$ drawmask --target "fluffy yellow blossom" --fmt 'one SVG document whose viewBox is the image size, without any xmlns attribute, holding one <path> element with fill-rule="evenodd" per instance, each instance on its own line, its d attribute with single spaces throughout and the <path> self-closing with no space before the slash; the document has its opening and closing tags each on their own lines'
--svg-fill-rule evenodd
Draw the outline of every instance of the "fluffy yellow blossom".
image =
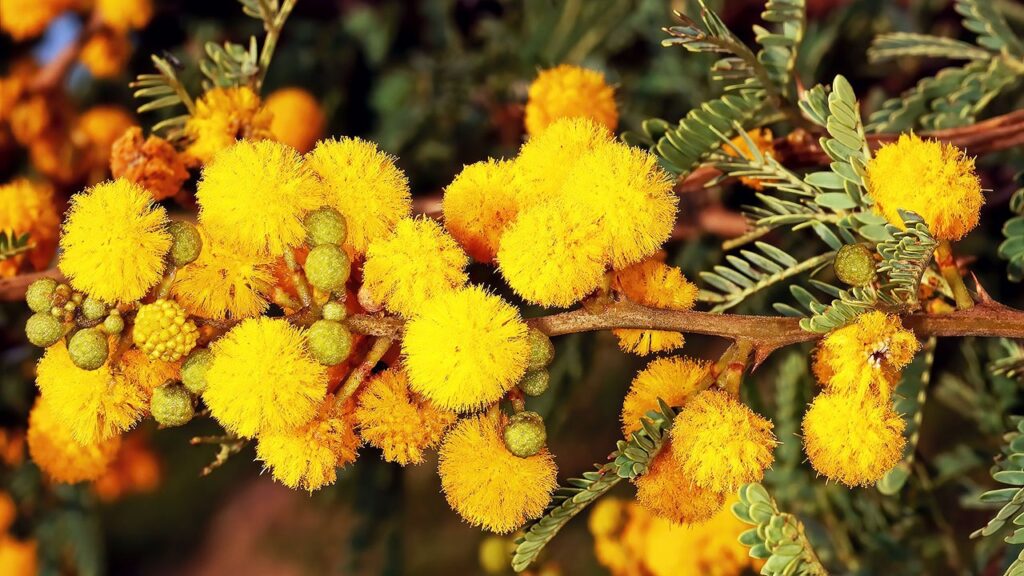
<svg viewBox="0 0 1024 576">
<path fill-rule="evenodd" d="M 200 206 L 199 222 L 231 248 L 246 253 L 277 255 L 305 241 L 306 233 L 302 220 L 306 213 L 322 205 L 319 184 L 303 164 L 301 155 L 287 145 L 268 140 L 257 142 L 241 141 L 219 153 L 203 168 L 202 177 L 197 186 L 196 198 Z"/>
<path fill-rule="evenodd" d="M 765 156 L 770 157 L 774 157 L 773 136 L 771 130 L 764 128 L 753 130 L 746 132 L 747 137 L 751 140 L 758 151 Z M 745 140 L 742 136 L 738 136 L 730 140 L 730 146 L 722 146 L 722 150 L 729 156 L 734 157 L 740 156 L 751 160 L 753 156 Z M 758 191 L 763 190 L 763 185 L 759 179 L 748 177 L 741 177 L 740 181 L 747 186 Z"/>
<path fill-rule="evenodd" d="M 271 269 L 273 262 L 272 257 L 255 255 L 237 251 L 228 247 L 220 240 L 211 236 L 203 225 L 198 227 L 203 244 L 199 257 L 193 262 L 177 270 L 171 289 L 171 294 L 191 315 L 215 320 L 248 318 L 259 315 L 267 309 L 268 303 L 264 295 L 270 291 L 274 278 Z"/>
<path fill-rule="evenodd" d="M 149 397 L 153 389 L 166 383 L 171 380 L 178 380 L 180 376 L 180 362 L 168 362 L 150 358 L 141 350 L 133 348 L 123 352 L 118 362 L 119 371 L 125 382 L 142 390 Z"/>
<path fill-rule="evenodd" d="M 771 422 L 755 413 L 726 391 L 708 390 L 698 394 L 687 402 L 671 430 L 672 452 L 684 475 L 694 484 L 718 492 L 736 491 L 743 484 L 760 481 L 765 471 L 774 460 L 773 450 L 776 443 Z"/>
<path fill-rule="evenodd" d="M 902 134 L 896 142 L 884 145 L 867 164 L 867 187 L 878 208 L 887 219 L 896 226 L 903 227 L 903 222 L 898 212 L 899 208 L 915 212 L 927 222 L 931 233 L 937 238 L 944 240 L 960 240 L 977 225 L 984 200 L 979 177 L 975 171 L 974 159 L 968 157 L 959 148 L 933 140 L 924 140 L 913 134 Z"/>
<path fill-rule="evenodd" d="M 140 187 L 128 181 L 119 179 L 97 185 L 72 197 L 60 242 L 62 250 L 59 266 L 74 288 L 107 302 L 130 302 L 143 297 L 160 279 L 164 270 L 164 257 L 171 245 L 171 235 L 166 231 L 167 215 L 163 207 L 153 205 L 151 195 Z"/>
<path fill-rule="evenodd" d="M 38 566 L 38 560 L 37 543 L 33 540 L 22 541 L 8 534 L 0 534 L 0 572 L 6 576 L 35 576 L 39 575 Z"/>
<path fill-rule="evenodd" d="M 531 137 L 521 148 L 513 167 L 516 191 L 521 206 L 532 206 L 556 197 L 566 181 L 569 169 L 584 155 L 597 148 L 614 141 L 612 133 L 605 127 L 585 118 L 565 118 L 555 122 L 542 133 Z"/>
<path fill-rule="evenodd" d="M 255 141 L 270 138 L 271 113 L 262 107 L 259 96 L 249 87 L 232 87 L 228 88 L 215 88 L 208 91 L 195 102 L 195 113 L 190 116 L 183 130 L 191 142 L 184 153 L 191 163 L 196 164 L 208 162 L 219 151 L 229 147 L 240 139 Z M 260 172 L 256 166 L 251 166 L 246 169 L 258 176 Z"/>
<path fill-rule="evenodd" d="M 528 520 L 540 516 L 549 502 L 556 485 L 557 470 L 552 456 L 545 447 L 536 455 L 526 458 L 518 458 L 506 449 L 502 435 L 502 423 L 498 417 L 490 415 L 480 415 L 464 418 L 446 435 L 439 452 L 440 456 L 438 471 L 443 491 L 450 506 L 464 519 L 471 524 L 501 534 L 512 532 Z"/>
<path fill-rule="evenodd" d="M 275 140 L 288 144 L 301 153 L 310 151 L 323 134 L 326 122 L 326 118 L 319 104 L 312 94 L 301 88 L 290 87 L 276 90 L 266 99 L 265 107 L 273 115 L 269 130 Z"/>
<path fill-rule="evenodd" d="M 104 23 L 119 31 L 127 31 L 133 29 L 140 29 L 146 26 L 152 17 L 153 9 L 151 0 L 95 0 L 95 10 Z"/>
<path fill-rule="evenodd" d="M 592 506 L 588 520 L 588 528 L 595 537 L 610 537 L 620 532 L 627 520 L 628 509 L 626 501 L 612 497 L 606 497 L 600 499 Z"/>
<path fill-rule="evenodd" d="M 41 270 L 47 268 L 56 251 L 59 220 L 52 186 L 20 178 L 6 184 L 0 185 L 0 230 L 12 235 L 19 236 L 27 232 L 34 248 L 26 254 L 17 256 L 0 262 L 0 277 L 11 276 L 17 273 L 26 259 L 33 269 Z"/>
<path fill-rule="evenodd" d="M 598 506 L 607 501 L 616 502 L 616 507 L 622 509 L 623 525 L 615 533 L 604 535 L 595 534 L 595 554 L 599 563 L 608 568 L 613 576 L 648 576 L 647 569 L 644 564 L 644 556 L 648 532 L 655 517 L 645 508 L 633 501 L 625 501 L 605 496 L 598 502 Z"/>
<path fill-rule="evenodd" d="M 406 218 L 399 221 L 391 235 L 372 241 L 369 245 L 363 270 L 363 290 L 372 302 L 380 304 L 389 311 L 406 316 L 410 316 L 422 309 L 427 301 L 437 295 L 461 287 L 468 279 L 465 269 L 469 259 L 452 237 L 434 220 Z"/>
<path fill-rule="evenodd" d="M 105 79 L 117 77 L 124 70 L 131 53 L 131 43 L 126 33 L 108 29 L 102 29 L 98 33 L 91 34 L 82 47 L 79 57 L 81 62 L 95 78 Z"/>
<path fill-rule="evenodd" d="M 527 104 L 525 110 L 525 121 L 527 132 L 531 135 L 540 134 L 553 122 L 559 119 L 579 117 L 589 118 L 604 126 L 610 131 L 614 131 L 617 125 L 618 117 L 613 88 L 606 83 L 604 76 L 601 72 L 575 66 L 564 64 L 541 72 L 529 87 Z"/>
<path fill-rule="evenodd" d="M 137 312 L 132 332 L 133 343 L 151 358 L 171 362 L 177 361 L 187 354 L 195 347 L 199 334 L 195 323 L 189 320 L 186 311 L 175 301 L 161 298 L 151 303 L 142 305 Z"/>
<path fill-rule="evenodd" d="M 515 307 L 479 286 L 470 286 L 435 297 L 407 323 L 402 348 L 411 389 L 444 408 L 463 413 L 497 402 L 525 374 L 530 346 L 527 336 L 527 327 Z"/>
<path fill-rule="evenodd" d="M 321 179 L 327 204 L 343 215 L 347 226 L 347 234 L 344 247 L 349 256 L 354 259 L 364 254 L 372 241 L 386 236 L 400 220 L 411 214 L 411 199 L 408 181 L 405 175 L 395 164 L 395 159 L 377 148 L 376 144 L 356 138 L 320 141 L 313 151 L 306 156 L 308 165 Z"/>
<path fill-rule="evenodd" d="M 336 479 L 336 468 L 355 461 L 360 441 L 353 428 L 353 401 L 341 402 L 331 394 L 321 404 L 316 417 L 307 424 L 298 428 L 264 433 L 260 435 L 256 448 L 257 458 L 263 462 L 276 480 L 291 488 L 300 488 L 311 492 L 327 485 L 333 484 Z"/>
<path fill-rule="evenodd" d="M 695 305 L 698 288 L 686 279 L 679 268 L 664 264 L 659 257 L 655 256 L 621 270 L 615 271 L 612 277 L 612 288 L 634 302 L 647 306 L 675 310 L 689 310 Z M 680 348 L 684 342 L 683 334 L 677 332 L 649 330 L 619 329 L 613 331 L 618 339 L 620 348 L 624 351 L 644 355 Z"/>
<path fill-rule="evenodd" d="M 704 488 L 694 484 L 674 455 L 674 441 L 669 441 L 669 445 L 664 447 L 651 462 L 649 470 L 635 480 L 637 491 L 636 498 L 641 505 L 656 515 L 676 523 L 685 524 L 702 522 L 710 518 L 722 508 L 725 496 L 722 492 Z"/>
<path fill-rule="evenodd" d="M 689 575 L 712 576 L 739 576 L 750 573 L 757 573 L 758 561 L 750 557 L 747 548 L 739 542 L 739 536 L 749 527 L 733 515 L 730 505 L 725 505 L 713 516 L 705 522 L 680 526 L 662 518 L 653 519 L 647 531 L 643 556 L 645 565 L 651 576 L 678 576 Z"/>
<path fill-rule="evenodd" d="M 262 317 L 243 321 L 210 346 L 214 356 L 206 374 L 207 387 L 202 396 L 215 418 L 229 430 L 246 438 L 260 433 L 284 432 L 306 425 L 315 415 L 327 392 L 327 378 L 324 368 L 308 354 L 303 334 L 285 320 Z"/>
<path fill-rule="evenodd" d="M 52 403 L 43 398 L 39 398 L 30 413 L 27 439 L 30 457 L 42 470 L 46 476 L 57 482 L 70 484 L 97 478 L 104 472 L 117 453 L 120 443 L 119 436 L 92 443 L 81 444 L 74 439 L 65 421 L 53 408 Z"/>
<path fill-rule="evenodd" d="M 514 181 L 514 164 L 510 161 L 487 160 L 466 166 L 445 189 L 443 203 L 445 227 L 475 260 L 486 263 L 492 262 L 497 254 L 500 238 L 505 229 L 518 213 L 517 191 Z"/>
<path fill-rule="evenodd" d="M 77 145 L 84 150 L 84 165 L 89 169 L 93 179 L 98 180 L 105 178 L 110 165 L 112 146 L 121 136 L 133 126 L 134 119 L 130 112 L 119 106 L 100 105 L 89 108 L 78 118 L 71 136 Z"/>
<path fill-rule="evenodd" d="M 672 407 L 681 407 L 697 392 L 702 382 L 709 375 L 710 363 L 677 356 L 654 359 L 633 380 L 629 390 L 624 399 L 621 417 L 623 434 L 627 437 L 634 432 L 641 429 L 641 419 L 648 411 L 659 411 L 658 398 L 662 400 Z"/>
<path fill-rule="evenodd" d="M 423 450 L 436 446 L 440 441 L 445 430 L 454 423 L 457 417 L 455 413 L 437 407 L 410 391 L 407 376 L 402 368 L 391 368 L 374 377 L 359 394 L 355 417 L 361 438 L 369 444 L 382 450 L 384 459 L 402 465 L 423 463 Z"/>
<path fill-rule="evenodd" d="M 74 2 L 70 0 L 3 0 L 0 4 L 0 29 L 7 33 L 16 41 L 26 40 L 40 34 L 52 20 L 63 12 L 73 7 Z"/>
<path fill-rule="evenodd" d="M 877 395 L 884 401 L 888 400 L 892 390 L 898 382 L 901 370 L 911 362 L 920 345 L 913 333 L 903 328 L 898 317 L 877 311 L 872 311 L 859 316 L 855 322 L 830 333 L 821 341 L 814 361 L 813 370 L 820 383 L 830 391 L 862 398 L 869 394 Z"/>
<path fill-rule="evenodd" d="M 132 127 L 114 142 L 111 148 L 111 173 L 116 178 L 124 178 L 141 186 L 151 193 L 156 201 L 171 197 L 178 193 L 189 174 L 182 157 L 169 142 L 152 134 L 143 140 L 141 128 Z"/>
</svg>

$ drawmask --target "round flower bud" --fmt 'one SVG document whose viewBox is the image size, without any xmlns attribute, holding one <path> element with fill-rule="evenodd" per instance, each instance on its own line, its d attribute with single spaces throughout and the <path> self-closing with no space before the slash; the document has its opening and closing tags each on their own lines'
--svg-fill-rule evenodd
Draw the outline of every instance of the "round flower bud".
<svg viewBox="0 0 1024 576">
<path fill-rule="evenodd" d="M 98 299 L 91 297 L 87 297 L 82 303 L 80 309 L 83 316 L 88 320 L 98 320 L 106 315 L 108 311 L 106 305 Z"/>
<path fill-rule="evenodd" d="M 544 368 L 552 362 L 555 352 L 553 344 L 548 336 L 536 328 L 530 328 L 528 332 L 528 337 L 530 348 L 527 370 L 536 370 Z"/>
<path fill-rule="evenodd" d="M 34 312 L 45 312 L 50 310 L 53 305 L 52 299 L 58 284 L 53 278 L 43 278 L 30 284 L 26 292 L 26 301 L 30 309 Z"/>
<path fill-rule="evenodd" d="M 347 311 L 343 303 L 332 301 L 323 305 L 322 312 L 323 318 L 326 320 L 341 321 L 346 317 Z"/>
<path fill-rule="evenodd" d="M 176 266 L 184 266 L 196 260 L 202 249 L 202 240 L 197 229 L 193 224 L 183 221 L 173 221 L 168 226 L 168 231 L 173 239 L 169 255 L 170 261 Z"/>
<path fill-rule="evenodd" d="M 866 285 L 875 278 L 875 264 L 872 251 L 863 245 L 859 244 L 850 244 L 842 247 L 835 256 L 834 265 L 835 272 L 838 279 L 847 284 L 854 286 Z"/>
<path fill-rule="evenodd" d="M 198 395 L 203 393 L 207 387 L 206 374 L 212 362 L 214 354 L 207 348 L 199 348 L 191 352 L 185 360 L 180 369 L 180 375 L 182 383 L 189 392 Z"/>
<path fill-rule="evenodd" d="M 528 370 L 518 385 L 522 392 L 527 395 L 532 397 L 539 396 L 548 390 L 549 384 L 549 374 L 547 370 L 543 369 Z"/>
<path fill-rule="evenodd" d="M 506 570 L 510 561 L 509 541 L 499 536 L 491 535 L 486 538 L 481 542 L 478 553 L 479 562 L 481 567 L 486 574 L 503 574 Z"/>
<path fill-rule="evenodd" d="M 95 370 L 104 365 L 109 354 L 107 336 L 104 332 L 92 328 L 80 330 L 71 336 L 68 345 L 68 351 L 73 364 L 84 370 Z"/>
<path fill-rule="evenodd" d="M 318 320 L 311 325 L 306 334 L 310 350 L 314 358 L 323 365 L 337 365 L 346 359 L 351 351 L 352 341 L 351 334 L 347 328 L 339 322 L 331 320 Z"/>
<path fill-rule="evenodd" d="M 35 313 L 27 321 L 25 330 L 28 340 L 34 345 L 45 348 L 55 343 L 63 336 L 64 332 L 63 324 L 55 317 L 48 313 Z"/>
<path fill-rule="evenodd" d="M 504 440 L 506 448 L 513 454 L 521 458 L 525 458 L 535 455 L 546 445 L 546 430 L 543 420 L 540 415 L 535 412 L 524 411 L 512 416 L 504 431 Z"/>
<path fill-rule="evenodd" d="M 189 422 L 194 416 L 194 407 L 192 399 L 186 388 L 176 383 L 156 387 L 152 393 L 150 409 L 154 418 L 161 426 L 170 427 L 183 425 Z"/>
<path fill-rule="evenodd" d="M 123 331 L 125 326 L 123 318 L 118 314 L 109 314 L 102 324 L 103 329 L 107 334 L 114 335 L 119 334 Z"/>
<path fill-rule="evenodd" d="M 331 244 L 322 244 L 312 249 L 307 256 L 304 269 L 309 282 L 318 289 L 329 292 L 341 292 L 349 276 L 350 268 L 349 259 L 339 246 Z"/>
<path fill-rule="evenodd" d="M 304 219 L 304 223 L 307 233 L 307 243 L 313 247 L 328 244 L 339 246 L 345 241 L 347 231 L 345 219 L 338 211 L 326 206 L 309 213 Z"/>
<path fill-rule="evenodd" d="M 178 360 L 193 349 L 198 339 L 198 331 L 196 325 L 188 319 L 185 310 L 173 300 L 159 299 L 154 302 L 140 307 L 135 319 L 135 324 L 132 336 L 134 344 L 145 352 L 150 358 L 171 362 Z"/>
</svg>

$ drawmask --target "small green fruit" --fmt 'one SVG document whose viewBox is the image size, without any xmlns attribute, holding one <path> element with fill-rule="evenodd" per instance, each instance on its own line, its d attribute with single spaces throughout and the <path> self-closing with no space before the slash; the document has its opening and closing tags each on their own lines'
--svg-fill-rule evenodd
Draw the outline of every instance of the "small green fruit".
<svg viewBox="0 0 1024 576">
<path fill-rule="evenodd" d="M 323 319 L 328 320 L 341 321 L 346 317 L 347 311 L 344 304 L 334 301 L 325 303 L 322 309 Z"/>
<path fill-rule="evenodd" d="M 526 458 L 535 455 L 546 445 L 546 430 L 543 420 L 540 415 L 534 412 L 524 411 L 512 416 L 504 431 L 504 440 L 506 448 L 517 457 Z"/>
<path fill-rule="evenodd" d="M 481 542 L 478 552 L 478 558 L 481 567 L 486 574 L 503 574 L 508 567 L 511 555 L 509 548 L 509 541 L 505 538 L 498 536 L 490 535 Z"/>
<path fill-rule="evenodd" d="M 837 253 L 834 262 L 834 267 L 837 278 L 847 284 L 854 286 L 862 286 L 871 282 L 875 276 L 875 263 L 872 251 L 863 245 L 859 244 L 844 245 Z"/>
<path fill-rule="evenodd" d="M 30 284 L 26 292 L 26 301 L 30 309 L 34 312 L 45 312 L 50 310 L 53 306 L 53 296 L 58 284 L 53 278 L 43 278 Z"/>
<path fill-rule="evenodd" d="M 187 390 L 179 384 L 174 383 L 156 387 L 152 393 L 150 410 L 155 420 L 163 427 L 181 426 L 189 422 L 194 416 L 194 407 L 192 398 Z"/>
<path fill-rule="evenodd" d="M 102 325 L 104 332 L 111 335 L 121 334 L 125 327 L 123 318 L 118 314 L 110 314 L 104 321 Z"/>
<path fill-rule="evenodd" d="M 64 328 L 62 323 L 54 316 L 46 312 L 41 312 L 32 315 L 27 321 L 25 330 L 27 338 L 33 345 L 44 348 L 52 345 L 58 341 L 64 334 Z"/>
<path fill-rule="evenodd" d="M 548 390 L 549 384 L 549 374 L 547 370 L 543 369 L 536 370 L 528 370 L 518 385 L 524 394 L 533 397 L 539 396 Z"/>
<path fill-rule="evenodd" d="M 201 252 L 203 243 L 200 235 L 195 225 L 184 221 L 172 221 L 167 228 L 172 238 L 172 244 L 169 254 L 170 261 L 176 266 L 184 266 L 196 260 Z"/>
<path fill-rule="evenodd" d="M 108 311 L 107 306 L 101 301 L 90 296 L 90 297 L 85 298 L 80 307 L 80 310 L 84 318 L 88 320 L 98 320 L 106 315 Z"/>
<path fill-rule="evenodd" d="M 206 374 L 212 362 L 214 356 L 211 350 L 207 348 L 199 348 L 192 351 L 185 360 L 182 365 L 180 371 L 181 380 L 186 389 L 190 392 L 197 395 L 202 394 L 207 387 Z"/>
<path fill-rule="evenodd" d="M 307 256 L 304 268 L 308 280 L 314 287 L 327 292 L 342 292 L 350 272 L 350 261 L 342 249 L 332 244 L 323 244 L 312 249 Z"/>
<path fill-rule="evenodd" d="M 104 365 L 109 353 L 107 335 L 103 332 L 93 328 L 79 330 L 71 337 L 68 346 L 68 352 L 74 364 L 84 370 L 95 370 Z"/>
<path fill-rule="evenodd" d="M 307 331 L 306 335 L 312 355 L 320 364 L 332 366 L 339 364 L 350 355 L 352 344 L 352 336 L 348 329 L 339 322 L 331 320 L 320 320 L 313 323 Z"/>
<path fill-rule="evenodd" d="M 554 357 L 555 349 L 549 337 L 538 329 L 530 328 L 527 335 L 530 346 L 528 361 L 527 370 L 536 370 L 544 368 L 550 364 Z"/>
<path fill-rule="evenodd" d="M 310 246 L 314 247 L 326 244 L 340 246 L 346 238 L 347 230 L 345 219 L 337 210 L 329 207 L 322 207 L 306 215 L 304 225 L 307 231 L 307 241 Z"/>
</svg>

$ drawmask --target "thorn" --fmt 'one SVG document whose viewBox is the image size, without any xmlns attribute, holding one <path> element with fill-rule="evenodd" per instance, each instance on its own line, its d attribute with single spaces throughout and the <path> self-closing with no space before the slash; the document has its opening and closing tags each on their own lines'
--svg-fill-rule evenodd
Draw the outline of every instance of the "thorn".
<svg viewBox="0 0 1024 576">
<path fill-rule="evenodd" d="M 975 274 L 971 271 L 971 276 L 975 285 L 975 290 L 978 300 L 978 304 L 987 306 L 991 306 L 996 303 L 995 301 L 980 283 Z"/>
</svg>

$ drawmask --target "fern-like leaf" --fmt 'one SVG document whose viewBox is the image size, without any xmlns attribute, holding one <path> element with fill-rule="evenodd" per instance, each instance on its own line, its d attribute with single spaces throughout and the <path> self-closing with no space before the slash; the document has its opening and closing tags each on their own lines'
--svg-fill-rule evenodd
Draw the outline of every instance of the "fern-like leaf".
<svg viewBox="0 0 1024 576">
<path fill-rule="evenodd" d="M 174 140 L 183 137 L 183 127 L 195 109 L 194 101 L 188 91 L 178 78 L 175 63 L 172 63 L 173 57 L 169 56 L 163 57 L 152 55 L 151 59 L 158 74 L 141 74 L 129 86 L 135 90 L 133 94 L 135 98 L 149 101 L 137 107 L 137 112 L 142 113 L 160 110 L 169 110 L 183 105 L 187 113 L 164 119 L 153 127 L 153 132 L 164 132 L 167 139 Z"/>
<path fill-rule="evenodd" d="M 811 272 L 831 262 L 834 255 L 832 251 L 801 261 L 775 246 L 762 242 L 754 243 L 756 250 L 741 249 L 738 254 L 726 255 L 726 264 L 716 265 L 712 271 L 703 271 L 699 275 L 708 287 L 702 290 L 699 295 L 699 300 L 715 304 L 711 311 L 718 312 L 727 310 L 739 304 L 752 295 L 769 287 L 806 272 Z"/>
<path fill-rule="evenodd" d="M 728 94 L 707 102 L 692 110 L 679 122 L 678 126 L 667 129 L 656 142 L 653 150 L 659 157 L 666 168 L 680 176 L 687 174 L 705 157 L 720 146 L 720 135 L 736 136 L 736 126 L 748 127 L 763 105 L 763 99 L 757 92 L 747 92 L 740 94 Z"/>
<path fill-rule="evenodd" d="M 994 55 L 989 51 L 956 39 L 913 33 L 898 32 L 876 36 L 868 50 L 869 61 L 880 62 L 908 56 L 945 58 L 959 60 L 988 60 Z"/>
<path fill-rule="evenodd" d="M 938 242 L 930 233 L 926 222 L 916 213 L 899 210 L 904 222 L 905 230 L 889 224 L 889 229 L 892 239 L 877 244 L 876 249 L 882 260 L 876 269 L 884 278 L 879 289 L 893 296 L 894 300 L 914 308 L 918 303 L 918 292 L 922 278 L 931 261 Z"/>
<path fill-rule="evenodd" d="M 1011 195 L 1010 207 L 1015 216 L 1006 221 L 1002 229 L 1005 239 L 998 248 L 999 257 L 1008 261 L 1007 268 L 1008 278 L 1014 282 L 1020 282 L 1024 277 L 1024 172 L 1017 175 L 1017 180 L 1023 186 Z"/>
<path fill-rule="evenodd" d="M 1014 428 L 1005 436 L 1004 459 L 993 468 L 992 476 L 998 482 L 1009 487 L 989 491 L 980 495 L 980 502 L 986 504 L 1002 504 L 1000 510 L 988 522 L 984 527 L 972 533 L 970 538 L 988 537 L 999 532 L 1012 520 L 1012 526 L 1024 526 L 1024 418 L 1016 417 L 1012 419 Z M 1016 576 L 1024 572 L 1024 552 L 1019 556 L 1004 573 L 1008 576 Z M 1004 538 L 1005 542 L 1013 545 L 1024 543 L 1024 528 L 1016 528 L 1012 533 Z"/>
<path fill-rule="evenodd" d="M 749 555 L 766 560 L 759 573 L 770 576 L 827 576 L 827 572 L 819 560 L 806 536 L 802 522 L 794 515 L 780 511 L 775 501 L 761 485 L 755 483 L 743 486 L 739 492 L 739 501 L 733 505 L 732 511 L 738 519 L 755 527 L 742 533 L 739 538 L 740 543 L 750 548 Z"/>
<path fill-rule="evenodd" d="M 20 235 L 13 231 L 0 231 L 0 262 L 10 259 L 27 252 L 31 250 L 35 247 L 34 243 L 30 242 L 30 233 L 26 232 Z"/>
<path fill-rule="evenodd" d="M 979 45 L 997 52 L 1005 51 L 1017 57 L 1024 56 L 1024 44 L 1016 35 L 1009 26 L 1005 18 L 996 7 L 997 3 L 991 0 L 956 0 L 955 9 L 963 18 L 964 27 L 979 35 L 977 41 Z"/>
</svg>

